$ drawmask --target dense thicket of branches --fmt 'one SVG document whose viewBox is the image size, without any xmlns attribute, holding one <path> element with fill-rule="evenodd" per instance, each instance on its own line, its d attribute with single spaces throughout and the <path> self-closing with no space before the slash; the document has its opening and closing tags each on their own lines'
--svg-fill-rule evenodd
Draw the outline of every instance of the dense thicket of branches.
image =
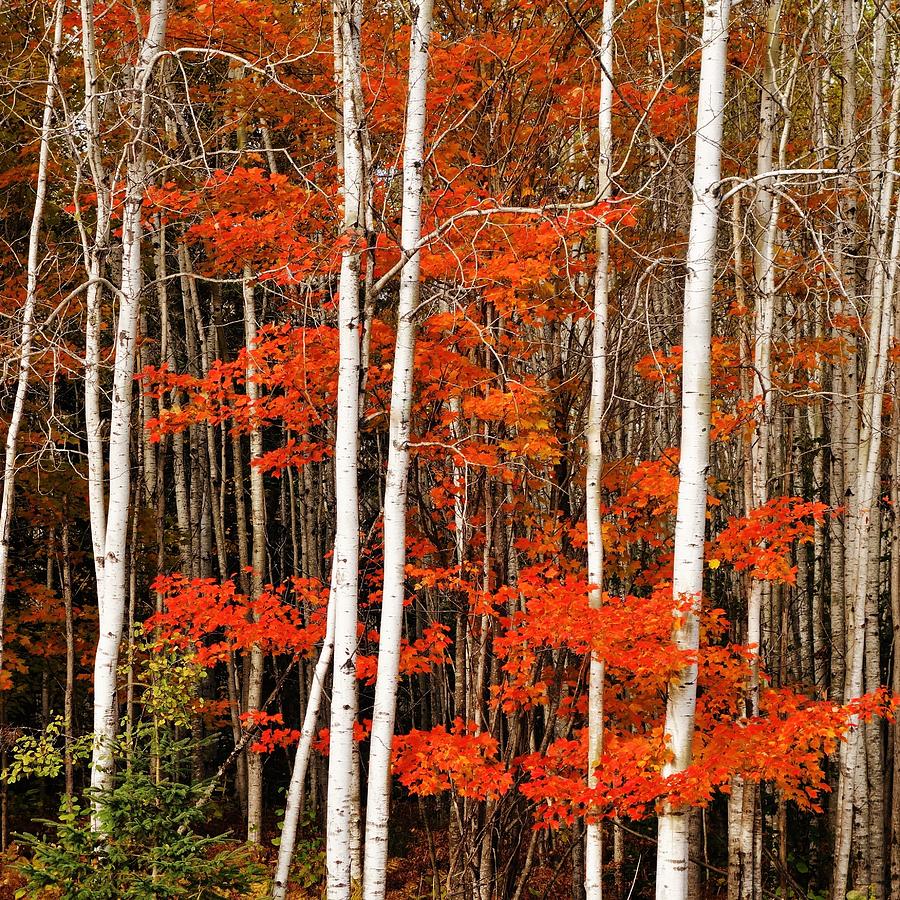
<svg viewBox="0 0 900 900">
<path fill-rule="evenodd" d="M 286 898 L 299 880 L 339 898 L 413 895 L 476 898 L 651 896 L 661 898 L 900 897 L 900 754 L 891 689 L 900 693 L 900 425 L 898 419 L 900 33 L 892 0 L 719 0 L 573 4 L 565 0 L 319 4 L 281 0 L 10 0 L 0 8 L 0 258 L 5 456 L 0 524 L 0 835 L 11 866 L 10 834 L 55 816 L 60 798 L 85 797 L 88 857 L 115 840 L 110 809 L 134 809 L 129 784 L 209 810 L 184 821 L 260 845 L 261 869 L 225 852 L 230 880 Z"/>
</svg>

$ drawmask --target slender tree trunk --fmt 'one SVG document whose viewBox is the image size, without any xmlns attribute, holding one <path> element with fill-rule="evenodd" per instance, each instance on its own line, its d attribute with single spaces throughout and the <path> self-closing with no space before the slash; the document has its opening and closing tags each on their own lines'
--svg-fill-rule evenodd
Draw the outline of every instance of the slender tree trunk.
<svg viewBox="0 0 900 900">
<path fill-rule="evenodd" d="M 890 592 L 892 623 L 892 656 L 891 689 L 896 694 L 900 694 L 900 407 L 895 402 L 892 414 L 891 479 L 890 499 L 893 516 L 891 537 Z M 892 749 L 892 766 L 890 824 L 890 898 L 900 897 L 900 736 L 898 732 L 900 728 L 896 720 L 890 726 L 893 732 Z M 900 396 L 900 369 L 895 368 L 893 383 L 895 397 Z"/>
<path fill-rule="evenodd" d="M 900 256 L 900 221 L 897 206 L 889 254 L 880 253 L 874 267 L 869 319 L 869 340 L 862 394 L 858 443 L 854 448 L 853 502 L 848 503 L 845 529 L 853 562 L 847 583 L 850 619 L 848 657 L 844 694 L 845 702 L 860 696 L 865 689 L 866 659 L 877 653 L 877 647 L 866 648 L 866 612 L 868 603 L 870 547 L 873 539 L 873 516 L 879 493 L 882 408 L 888 368 L 888 353 L 892 332 L 898 260 Z M 853 716 L 852 729 L 840 748 L 833 885 L 834 891 L 843 892 L 850 874 L 850 860 L 855 820 L 865 829 L 857 834 L 865 864 L 874 862 L 878 871 L 874 876 L 866 871 L 858 874 L 878 897 L 883 893 L 884 856 L 882 826 L 883 805 L 880 797 L 869 797 L 867 763 L 880 760 L 880 746 L 866 754 L 865 734 Z M 893 197 L 894 167 L 893 150 L 897 144 L 897 103 L 900 98 L 900 78 L 895 78 L 891 116 L 888 157 L 881 195 L 878 199 L 881 210 L 875 220 L 887 220 Z M 868 825 L 871 812 L 879 818 L 876 824 Z M 849 365 L 855 371 L 856 361 L 851 358 Z M 884 249 L 883 238 L 877 243 Z"/>
<path fill-rule="evenodd" d="M 131 406 L 136 337 L 141 285 L 141 209 L 145 187 L 146 163 L 142 141 L 149 105 L 148 82 L 164 40 L 167 9 L 166 0 L 152 0 L 148 27 L 133 76 L 132 139 L 128 148 L 126 191 L 123 214 L 123 259 L 118 326 L 116 337 L 109 447 L 109 503 L 106 515 L 91 502 L 92 523 L 105 518 L 102 566 L 102 588 L 99 592 L 99 635 L 94 668 L 94 738 L 91 784 L 94 789 L 105 790 L 112 786 L 113 746 L 118 717 L 116 697 L 116 672 L 124 622 L 126 595 L 126 558 L 131 480 Z M 100 828 L 95 816 L 94 827 Z"/>
<path fill-rule="evenodd" d="M 326 862 L 329 900 L 350 900 L 351 884 L 353 818 L 358 814 L 353 795 L 354 767 L 354 725 L 357 713 L 356 661 L 359 540 L 358 469 L 359 415 L 360 309 L 359 297 L 360 257 L 357 243 L 365 228 L 365 179 L 361 133 L 365 126 L 362 104 L 360 38 L 361 11 L 358 0 L 338 0 L 335 19 L 340 25 L 342 106 L 344 229 L 351 243 L 342 253 L 338 307 L 339 363 L 334 465 L 336 520 L 334 563 L 335 636 L 328 780 Z"/>
<path fill-rule="evenodd" d="M 250 484 L 252 540 L 252 571 L 250 577 L 250 596 L 252 603 L 258 602 L 263 592 L 266 561 L 265 507 L 263 474 L 258 464 L 263 452 L 262 433 L 256 410 L 260 397 L 260 390 L 256 378 L 256 365 L 251 361 L 255 348 L 257 327 L 254 291 L 248 266 L 244 271 L 243 280 L 245 346 L 248 355 L 245 388 L 251 411 L 250 452 Z M 248 821 L 247 828 L 248 842 L 257 843 L 261 840 L 263 787 L 262 755 L 250 751 L 247 756 L 248 782 Z M 262 699 L 264 658 L 263 650 L 255 644 L 251 649 L 249 673 L 247 683 L 247 711 L 258 711 Z"/>
<path fill-rule="evenodd" d="M 596 232 L 597 257 L 594 288 L 593 337 L 591 364 L 591 390 L 586 437 L 586 520 L 588 563 L 589 603 L 591 608 L 599 609 L 602 604 L 603 578 L 603 546 L 601 512 L 602 495 L 601 488 L 603 454 L 602 439 L 603 417 L 606 400 L 608 311 L 609 307 L 609 232 L 606 225 L 600 224 Z M 612 71 L 614 60 L 613 35 L 615 0 L 604 0 L 600 48 L 601 84 L 599 119 L 599 198 L 605 202 L 611 195 L 612 128 Z M 605 660 L 593 651 L 589 662 L 587 779 L 589 788 L 597 788 L 597 769 L 601 762 L 603 750 Z M 585 831 L 585 900 L 601 900 L 603 859 L 602 836 L 602 819 L 588 819 Z"/>
<path fill-rule="evenodd" d="M 867 377 L 863 398 L 863 427 L 861 436 L 859 477 L 857 482 L 858 500 L 853 521 L 859 538 L 854 542 L 859 550 L 853 580 L 851 650 L 844 693 L 845 702 L 861 695 L 865 687 L 865 648 L 866 612 L 869 572 L 869 550 L 873 511 L 878 498 L 877 488 L 880 468 L 881 414 L 886 380 L 897 263 L 900 252 L 900 207 L 896 211 L 889 267 L 883 295 L 873 299 L 870 327 L 872 332 L 869 352 L 876 357 L 871 383 Z M 840 891 L 846 883 L 849 872 L 851 835 L 855 807 L 868 812 L 870 799 L 859 770 L 866 762 L 862 732 L 855 716 L 850 721 L 853 727 L 840 749 L 840 774 L 838 792 L 838 840 L 835 857 L 834 886 Z M 883 867 L 883 849 L 876 848 L 875 861 L 881 871 Z M 873 887 L 876 893 L 881 889 L 881 874 Z M 876 814 L 880 815 L 881 808 L 876 802 Z M 868 829 L 864 840 L 869 841 Z"/>
<path fill-rule="evenodd" d="M 103 289 L 99 281 L 104 273 L 111 226 L 111 199 L 100 139 L 101 132 L 100 111 L 100 69 L 95 37 L 93 0 L 81 0 L 82 57 L 84 74 L 84 119 L 88 161 L 96 194 L 96 222 L 93 244 L 86 254 L 89 285 L 86 292 L 85 343 L 85 422 L 87 445 L 89 512 L 98 601 L 102 598 L 106 519 L 100 373 L 100 339 Z"/>
<path fill-rule="evenodd" d="M 747 511 L 761 508 L 768 501 L 769 455 L 769 426 L 772 410 L 771 354 L 775 309 L 775 281 L 777 217 L 777 204 L 770 189 L 769 179 L 760 181 L 754 204 L 754 271 L 756 310 L 754 326 L 752 398 L 757 405 L 750 451 L 750 496 L 746 498 Z M 758 900 L 761 888 L 756 878 L 754 827 L 759 820 L 755 813 L 760 800 L 758 783 L 744 783 L 740 775 L 732 783 L 732 795 L 729 799 L 729 830 L 736 828 L 740 833 L 736 840 L 729 842 L 729 849 L 738 853 L 737 860 L 729 859 L 729 900 Z M 780 22 L 781 0 L 773 0 L 768 9 L 766 50 L 760 101 L 760 134 L 757 152 L 757 175 L 772 172 L 777 116 L 779 105 L 777 74 L 781 48 Z M 754 650 L 747 700 L 750 712 L 755 715 L 759 711 L 760 663 L 763 651 L 762 630 L 762 608 L 766 584 L 757 579 L 751 579 L 747 608 L 747 642 Z"/>
<path fill-rule="evenodd" d="M 65 748 L 64 756 L 65 774 L 65 796 L 71 801 L 74 795 L 74 763 L 73 758 L 74 724 L 75 658 L 75 642 L 69 525 L 68 516 L 68 503 L 64 502 L 61 527 L 62 583 L 65 614 L 66 668 L 63 717 Z"/>
<path fill-rule="evenodd" d="M 377 672 L 369 760 L 363 891 L 366 900 L 381 900 L 385 897 L 391 778 L 391 753 L 396 711 L 405 593 L 407 490 L 414 372 L 415 322 L 420 293 L 420 258 L 416 250 L 420 238 L 429 50 L 432 21 L 432 0 L 423 0 L 418 5 L 410 39 L 409 81 L 404 146 L 403 202 L 401 232 L 401 251 L 410 257 L 400 273 L 400 289 L 391 394 L 389 448 L 384 503 L 384 572 Z"/>
<path fill-rule="evenodd" d="M 190 495 L 185 464 L 185 430 L 179 429 L 172 434 L 172 461 L 174 489 L 181 571 L 185 577 L 192 577 L 193 559 L 191 550 L 192 534 L 190 511 Z M 170 313 L 166 256 L 166 227 L 162 219 L 158 218 L 158 231 L 155 246 L 155 265 L 156 289 L 160 315 L 160 323 L 163 351 L 163 360 L 173 371 L 177 368 Z M 177 388 L 172 391 L 172 401 L 179 404 L 182 400 L 181 391 Z"/>
<path fill-rule="evenodd" d="M 286 900 L 289 881 L 290 868 L 296 842 L 297 833 L 304 809 L 305 783 L 314 742 L 322 699 L 333 654 L 335 621 L 334 579 L 329 594 L 326 633 L 314 671 L 309 691 L 300 738 L 295 756 L 293 771 L 287 794 L 283 828 L 281 832 L 278 858 L 273 885 L 272 900 Z"/>
<path fill-rule="evenodd" d="M 706 0 L 699 88 L 691 222 L 687 249 L 684 315 L 680 476 L 674 550 L 673 594 L 678 622 L 673 631 L 678 648 L 695 652 L 699 641 L 699 610 L 702 597 L 710 416 L 710 369 L 713 280 L 719 208 L 717 189 L 720 173 L 728 31 L 729 0 Z M 688 891 L 689 811 L 667 805 L 659 816 L 656 893 L 657 900 L 686 900 Z M 685 667 L 668 690 L 665 727 L 671 757 L 662 771 L 667 776 L 684 770 L 691 761 L 697 686 L 697 666 L 692 664 Z"/>
</svg>

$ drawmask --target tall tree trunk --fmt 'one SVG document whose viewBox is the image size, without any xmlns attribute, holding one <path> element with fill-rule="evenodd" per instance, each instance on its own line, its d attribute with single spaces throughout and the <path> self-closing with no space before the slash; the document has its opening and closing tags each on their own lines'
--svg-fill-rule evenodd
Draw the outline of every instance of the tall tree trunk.
<svg viewBox="0 0 900 900">
<path fill-rule="evenodd" d="M 327 806 L 326 867 L 329 900 L 349 900 L 351 893 L 352 835 L 354 818 L 358 813 L 353 794 L 354 768 L 354 728 L 357 712 L 356 663 L 359 541 L 358 466 L 359 423 L 360 308 L 359 296 L 360 258 L 358 243 L 366 224 L 362 130 L 366 127 L 362 102 L 360 36 L 361 8 L 358 0 L 337 0 L 336 13 L 341 45 L 344 230 L 351 243 L 342 253 L 338 308 L 339 362 L 334 464 L 336 521 L 334 557 L 335 632 Z"/>
<path fill-rule="evenodd" d="M 263 474 L 258 464 L 263 452 L 262 433 L 257 411 L 260 389 L 256 379 L 256 365 L 251 361 L 255 349 L 257 326 L 254 291 L 248 266 L 244 268 L 243 283 L 245 346 L 248 357 L 245 388 L 251 412 L 250 449 L 250 482 L 252 541 L 252 571 L 250 577 L 250 600 L 256 604 L 262 596 L 266 562 L 265 502 Z M 261 840 L 263 793 L 262 755 L 250 751 L 247 756 L 248 785 L 247 840 L 256 844 Z M 255 644 L 250 650 L 250 664 L 247 682 L 247 712 L 258 711 L 262 700 L 264 658 L 263 650 Z"/>
<path fill-rule="evenodd" d="M 776 262 L 777 204 L 770 188 L 770 178 L 759 182 L 753 209 L 754 227 L 753 243 L 756 310 L 754 324 L 752 398 L 757 405 L 750 451 L 750 495 L 746 499 L 747 511 L 761 508 L 768 500 L 769 461 L 769 426 L 772 410 L 771 352 L 775 310 L 775 268 Z M 739 837 L 729 841 L 729 853 L 737 852 L 737 859 L 729 859 L 729 877 L 728 894 L 730 900 L 758 900 L 761 888 L 755 877 L 756 870 L 754 828 L 760 819 L 755 813 L 760 800 L 758 783 L 745 783 L 739 774 L 734 778 L 729 804 L 729 830 L 738 829 Z M 767 19 L 767 36 L 760 102 L 760 133 L 757 151 L 757 176 L 772 172 L 775 146 L 776 122 L 780 101 L 777 76 L 781 47 L 780 21 L 781 1 L 775 0 L 769 4 Z M 763 652 L 762 629 L 762 609 L 766 583 L 751 577 L 747 609 L 747 644 L 754 647 L 747 701 L 749 710 L 754 715 L 759 709 L 761 656 Z"/>
<path fill-rule="evenodd" d="M 892 655 L 891 688 L 895 694 L 900 693 L 900 406 L 895 401 L 892 412 L 892 440 L 890 460 L 891 485 L 890 492 L 891 507 L 893 514 L 891 537 L 890 582 L 889 586 L 892 624 Z M 900 896 L 900 734 L 900 726 L 896 720 L 891 725 L 892 733 L 892 765 L 890 824 L 890 851 L 889 855 L 890 871 L 890 898 Z M 900 396 L 900 368 L 895 367 L 893 379 L 894 397 Z"/>
<path fill-rule="evenodd" d="M 432 18 L 432 0 L 419 2 L 410 38 L 409 80 L 404 145 L 401 250 L 408 259 L 401 272 L 390 408 L 389 448 L 384 503 L 384 571 L 377 674 L 370 745 L 363 881 L 363 894 L 366 900 L 381 900 L 385 896 L 391 780 L 391 753 L 396 711 L 405 593 L 407 490 L 414 372 L 415 322 L 420 293 L 420 257 L 417 251 L 420 237 L 429 52 Z"/>
<path fill-rule="evenodd" d="M 111 226 L 111 197 L 101 144 L 100 97 L 100 65 L 96 46 L 94 16 L 94 0 L 81 0 L 82 59 L 84 74 L 84 112 L 86 152 L 96 195 L 96 225 L 92 244 L 86 255 L 88 286 L 86 294 L 85 337 L 85 426 L 86 434 L 90 525 L 98 601 L 102 597 L 106 518 L 100 372 L 100 341 L 103 288 L 101 283 L 108 251 Z"/>
<path fill-rule="evenodd" d="M 687 248 L 684 317 L 680 475 L 674 549 L 673 594 L 678 622 L 672 632 L 678 648 L 696 652 L 699 640 L 699 610 L 702 598 L 711 398 L 710 393 L 710 370 L 713 281 L 719 210 L 717 191 L 720 173 L 730 0 L 705 0 L 698 106 L 691 223 Z M 666 805 L 658 819 L 656 900 L 686 900 L 688 888 L 689 810 Z M 691 761 L 697 686 L 697 666 L 693 664 L 686 666 L 669 688 L 665 724 L 668 747 L 672 755 L 662 773 L 667 776 L 686 770 Z"/>
<path fill-rule="evenodd" d="M 75 653 L 75 638 L 73 608 L 70 538 L 68 515 L 68 503 L 64 502 L 61 527 L 62 584 L 65 615 L 66 667 L 63 720 L 64 728 L 64 747 L 65 791 L 67 799 L 71 801 L 74 795 L 74 761 L 73 757 L 74 729 Z"/>
<path fill-rule="evenodd" d="M 603 415 L 606 401 L 607 353 L 607 335 L 609 300 L 609 231 L 604 223 L 596 229 L 596 267 L 594 288 L 593 335 L 591 362 L 591 390 L 586 437 L 586 520 L 588 563 L 589 601 L 591 608 L 599 609 L 602 603 L 603 579 L 603 544 L 601 514 L 601 486 L 603 457 L 602 436 Z M 614 61 L 613 26 L 615 11 L 615 0 L 604 0 L 600 48 L 601 86 L 599 116 L 599 199 L 606 202 L 611 195 L 612 128 L 612 69 Z M 593 651 L 589 662 L 587 782 L 590 789 L 597 786 L 596 771 L 601 762 L 603 750 L 605 660 Z M 602 819 L 588 819 L 585 831 L 585 900 L 602 900 Z"/>
<path fill-rule="evenodd" d="M 879 494 L 882 409 L 889 361 L 888 354 L 892 333 L 898 260 L 900 253 L 900 221 L 895 219 L 888 253 L 886 229 L 881 231 L 879 222 L 887 222 L 892 204 L 900 93 L 900 75 L 895 74 L 892 97 L 888 150 L 873 227 L 879 232 L 871 236 L 878 256 L 871 270 L 868 347 L 861 399 L 858 433 L 854 428 L 853 465 L 846 477 L 849 486 L 845 531 L 847 549 L 845 579 L 849 617 L 847 663 L 843 695 L 845 702 L 860 696 L 866 688 L 866 659 L 870 660 L 869 681 L 875 676 L 877 648 L 866 642 L 867 607 L 873 602 L 869 597 L 870 575 L 871 542 L 881 539 L 873 536 L 873 515 Z M 879 898 L 884 892 L 883 802 L 880 783 L 876 796 L 870 796 L 868 762 L 874 762 L 877 770 L 881 764 L 880 735 L 877 748 L 870 745 L 867 755 L 864 729 L 853 716 L 852 729 L 840 748 L 838 788 L 836 794 L 836 827 L 833 890 L 843 893 L 849 876 L 859 877 Z M 864 871 L 855 874 L 849 871 L 854 830 L 857 834 Z M 851 357 L 848 366 L 855 374 L 856 360 Z M 855 389 L 850 414 L 857 404 Z M 868 872 L 871 862 L 878 872 Z M 847 65 L 852 55 L 846 52 Z"/>
<path fill-rule="evenodd" d="M 166 0 L 152 0 L 149 23 L 132 79 L 132 138 L 127 150 L 126 181 L 122 234 L 123 258 L 118 325 L 116 336 L 109 446 L 109 501 L 103 537 L 102 588 L 99 592 L 99 635 L 94 668 L 94 735 L 91 784 L 96 791 L 111 788 L 113 771 L 113 748 L 118 716 L 116 697 L 116 672 L 124 622 L 126 595 L 126 558 L 131 480 L 131 406 L 136 336 L 141 287 L 141 211 L 146 179 L 146 161 L 143 143 L 149 104 L 148 82 L 164 40 L 167 10 Z M 103 510 L 95 507 L 91 496 L 91 524 L 104 518 Z M 99 820 L 94 816 L 94 828 L 100 828 Z"/>
</svg>

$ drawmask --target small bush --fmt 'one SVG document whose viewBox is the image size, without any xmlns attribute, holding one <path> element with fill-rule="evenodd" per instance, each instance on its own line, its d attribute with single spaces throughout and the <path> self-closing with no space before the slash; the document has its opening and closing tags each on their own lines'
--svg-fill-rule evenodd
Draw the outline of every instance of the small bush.
<svg viewBox="0 0 900 900">
<path fill-rule="evenodd" d="M 86 792 L 83 802 L 63 803 L 58 822 L 47 822 L 47 836 L 19 835 L 24 850 L 31 852 L 31 860 L 18 866 L 28 884 L 17 892 L 17 897 L 57 896 L 61 900 L 149 900 L 159 898 L 192 898 L 210 900 L 247 896 L 261 872 L 251 859 L 248 849 L 223 835 L 211 837 L 198 833 L 206 814 L 203 801 L 209 788 L 207 783 L 185 783 L 178 778 L 179 760 L 190 759 L 191 742 L 170 740 L 153 754 L 147 752 L 149 740 L 138 740 L 144 751 L 133 754 L 130 768 L 122 765 L 111 790 L 101 793 Z M 91 827 L 91 802 L 95 803 L 100 830 Z"/>
</svg>

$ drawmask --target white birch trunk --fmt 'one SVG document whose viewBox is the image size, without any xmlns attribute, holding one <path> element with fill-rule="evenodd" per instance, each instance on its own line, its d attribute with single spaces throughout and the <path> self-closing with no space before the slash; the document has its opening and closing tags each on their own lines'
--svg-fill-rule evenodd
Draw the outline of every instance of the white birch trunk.
<svg viewBox="0 0 900 900">
<path fill-rule="evenodd" d="M 87 449 L 89 512 L 98 601 L 102 596 L 106 518 L 101 406 L 100 401 L 100 341 L 102 290 L 99 280 L 103 274 L 111 227 L 110 214 L 111 199 L 100 143 L 101 128 L 99 87 L 100 71 L 95 38 L 93 0 L 81 0 L 82 57 L 84 74 L 84 113 L 87 148 L 86 153 L 96 194 L 96 224 L 92 248 L 85 250 L 89 286 L 86 292 L 85 349 L 85 418 Z"/>
<path fill-rule="evenodd" d="M 851 626 L 850 656 L 844 689 L 845 703 L 859 696 L 864 692 L 865 624 L 869 559 L 868 547 L 871 539 L 872 515 L 878 496 L 880 450 L 882 436 L 881 419 L 888 364 L 898 260 L 900 256 L 900 204 L 895 212 L 890 254 L 883 293 L 873 298 L 870 327 L 873 334 L 877 334 L 877 344 L 870 344 L 870 357 L 875 356 L 871 381 L 867 377 L 863 399 L 863 433 L 861 437 L 859 475 L 857 481 L 858 501 L 854 515 L 859 551 L 853 582 L 856 591 L 850 598 Z M 862 786 L 853 787 L 860 776 L 858 769 L 864 762 L 861 730 L 857 716 L 853 716 L 847 740 L 840 745 L 835 848 L 834 883 L 836 890 L 843 891 L 848 880 L 854 805 L 861 805 L 864 800 L 853 795 L 866 792 Z"/>
<path fill-rule="evenodd" d="M 603 566 L 603 547 L 601 513 L 602 441 L 602 421 L 606 398 L 607 340 L 609 285 L 609 233 L 606 225 L 600 224 L 596 230 L 597 256 L 594 291 L 594 310 L 590 400 L 586 436 L 587 447 L 586 470 L 586 512 L 588 580 L 592 587 L 589 600 L 591 608 L 600 608 L 602 601 Z M 599 110 L 599 198 L 604 202 L 611 196 L 612 120 L 613 87 L 611 77 L 614 60 L 613 27 L 616 0 L 604 0 L 600 46 L 601 88 Z M 604 699 L 605 661 L 592 652 L 589 671 L 587 781 L 590 788 L 597 786 L 596 770 L 602 758 Z M 602 900 L 602 821 L 587 821 L 585 833 L 585 900 Z"/>
<path fill-rule="evenodd" d="M 753 208 L 755 227 L 753 244 L 756 303 L 754 326 L 752 396 L 758 403 L 750 452 L 751 475 L 747 511 L 764 506 L 768 499 L 769 457 L 769 436 L 772 407 L 771 357 L 775 307 L 775 277 L 778 204 L 770 188 L 771 178 L 760 181 Z M 740 833 L 729 845 L 730 852 L 737 851 L 737 858 L 729 861 L 729 899 L 756 900 L 761 886 L 755 881 L 754 828 L 759 819 L 755 812 L 760 799 L 758 784 L 745 784 L 739 774 L 732 781 L 732 797 L 729 802 L 729 831 L 735 829 Z M 781 47 L 780 22 L 781 0 L 774 0 L 768 9 L 766 52 L 760 100 L 760 135 L 757 150 L 757 175 L 772 172 L 778 97 L 777 72 Z M 747 644 L 754 647 L 748 695 L 749 712 L 756 714 L 759 708 L 760 670 L 762 647 L 762 610 L 766 584 L 758 579 L 751 579 L 747 611 Z"/>
<path fill-rule="evenodd" d="M 391 750 L 394 731 L 405 596 L 407 485 L 409 461 L 410 422 L 414 385 L 415 318 L 420 294 L 420 256 L 415 252 L 420 238 L 429 48 L 432 20 L 432 0 L 421 0 L 411 32 L 404 160 L 401 250 L 409 258 L 401 272 L 390 412 L 390 437 L 384 503 L 384 575 L 377 672 L 370 748 L 363 876 L 363 897 L 367 900 L 383 900 L 385 894 L 391 783 Z"/>
<path fill-rule="evenodd" d="M 132 93 L 133 136 L 128 151 L 125 201 L 123 215 L 123 259 L 118 326 L 116 337 L 109 447 L 109 505 L 105 520 L 102 567 L 102 588 L 99 592 L 99 635 L 94 668 L 94 735 L 91 782 L 93 789 L 104 790 L 111 786 L 113 770 L 113 747 L 118 717 L 116 694 L 116 674 L 126 606 L 126 557 L 131 479 L 130 472 L 131 406 L 136 336 L 141 286 L 141 208 L 145 186 L 146 164 L 142 143 L 148 104 L 147 83 L 164 40 L 167 9 L 166 0 L 152 0 L 148 29 L 133 76 Z M 94 509 L 92 496 L 91 521 L 103 518 L 103 510 Z"/>
<path fill-rule="evenodd" d="M 252 571 L 250 579 L 250 601 L 257 602 L 262 594 L 266 561 L 265 504 L 263 473 L 256 463 L 262 455 L 263 448 L 261 427 L 256 419 L 256 409 L 259 399 L 259 386 L 255 380 L 255 366 L 249 359 L 245 371 L 245 390 L 251 410 L 250 453 L 250 481 L 252 544 Z M 261 839 L 263 804 L 263 772 L 261 755 L 248 750 L 247 840 L 257 844 Z M 247 711 L 259 710 L 262 699 L 264 656 L 260 646 L 251 647 L 247 689 Z M 255 349 L 257 326 L 254 291 L 249 267 L 245 267 L 243 277 L 245 348 L 249 354 Z"/>
<path fill-rule="evenodd" d="M 702 594 L 708 469 L 709 463 L 710 371 L 712 299 L 719 207 L 717 192 L 720 171 L 727 50 L 729 0 L 706 0 L 699 88 L 691 222 L 687 249 L 684 315 L 680 476 L 674 550 L 673 598 L 678 607 L 689 601 L 691 608 L 679 616 L 673 635 L 679 649 L 697 650 L 699 638 L 699 610 Z M 688 891 L 689 815 L 686 809 L 666 807 L 658 818 L 656 900 L 686 900 Z M 668 690 L 665 731 L 672 758 L 663 769 L 666 776 L 684 770 L 691 762 L 698 671 L 695 664 L 687 666 Z"/>
<path fill-rule="evenodd" d="M 352 243 L 342 254 L 339 287 L 338 327 L 339 333 L 339 365 L 334 467 L 336 518 L 334 561 L 335 633 L 327 804 L 326 864 L 328 900 L 348 900 L 351 894 L 352 820 L 357 812 L 353 794 L 354 743 L 353 729 L 357 712 L 356 665 L 359 535 L 358 481 L 360 326 L 359 282 L 360 278 L 360 255 L 356 242 L 365 225 L 364 202 L 364 172 L 361 131 L 365 126 L 361 104 L 361 71 L 358 0 L 339 0 L 335 17 L 340 26 L 341 40 L 344 228 Z"/>
</svg>

